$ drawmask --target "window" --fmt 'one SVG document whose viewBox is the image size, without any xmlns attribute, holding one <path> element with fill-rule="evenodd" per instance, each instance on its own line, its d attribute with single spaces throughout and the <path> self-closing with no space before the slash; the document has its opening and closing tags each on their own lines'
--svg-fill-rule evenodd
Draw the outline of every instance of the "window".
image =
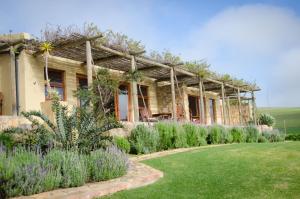
<svg viewBox="0 0 300 199">
<path fill-rule="evenodd" d="M 77 87 L 78 91 L 80 89 L 88 89 L 88 85 L 87 76 L 83 75 L 77 75 Z M 79 106 L 82 107 L 86 102 L 86 100 L 80 99 L 79 101 L 78 99 Z"/>
<path fill-rule="evenodd" d="M 65 100 L 65 96 L 64 79 L 64 71 L 55 70 L 51 69 L 48 69 L 48 75 L 50 82 L 50 87 L 56 90 L 57 91 L 60 98 L 60 100 Z M 45 95 L 47 101 L 49 98 L 47 89 L 47 85 L 45 85 Z M 44 75 L 44 79 L 46 80 L 46 75 Z"/>
</svg>

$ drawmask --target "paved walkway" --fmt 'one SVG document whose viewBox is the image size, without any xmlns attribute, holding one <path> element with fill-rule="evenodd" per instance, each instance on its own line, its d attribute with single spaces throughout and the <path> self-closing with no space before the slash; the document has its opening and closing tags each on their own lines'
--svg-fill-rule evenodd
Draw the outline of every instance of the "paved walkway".
<svg viewBox="0 0 300 199">
<path fill-rule="evenodd" d="M 224 145 L 209 145 L 207 146 L 175 149 L 171 150 L 158 152 L 150 154 L 143 155 L 130 157 L 130 165 L 127 174 L 119 178 L 101 182 L 91 183 L 86 184 L 80 187 L 69 188 L 63 189 L 59 189 L 47 192 L 37 194 L 29 196 L 21 196 L 14 199 L 90 199 L 115 193 L 116 192 L 144 186 L 151 184 L 163 177 L 163 172 L 160 171 L 139 162 L 143 160 L 165 156 L 177 153 L 190 151 L 194 150 L 215 147 L 222 146 Z"/>
</svg>

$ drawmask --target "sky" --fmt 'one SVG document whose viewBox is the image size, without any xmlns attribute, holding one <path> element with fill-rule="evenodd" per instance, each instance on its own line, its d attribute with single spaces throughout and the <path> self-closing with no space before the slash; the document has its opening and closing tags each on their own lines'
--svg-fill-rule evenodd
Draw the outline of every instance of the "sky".
<svg viewBox="0 0 300 199">
<path fill-rule="evenodd" d="M 110 29 L 117 32 L 121 32 L 136 40 L 141 41 L 149 52 L 153 50 L 160 51 L 168 50 L 174 54 L 180 55 L 184 61 L 205 59 L 211 65 L 211 69 L 220 73 L 226 73 L 258 84 L 262 90 L 257 93 L 257 105 L 261 107 L 271 106 L 276 107 L 300 107 L 300 57 L 300 0 L 269 0 L 261 1 L 213 0 L 207 1 L 187 0 L 183 1 L 179 0 L 129 0 L 125 1 L 119 0 L 111 0 L 107 1 L 95 0 L 16 0 L 12 1 L 0 0 L 0 34 L 10 33 L 27 32 L 40 38 L 41 31 L 47 24 L 64 26 L 75 25 L 81 27 L 85 23 L 94 23 L 104 31 Z"/>
</svg>

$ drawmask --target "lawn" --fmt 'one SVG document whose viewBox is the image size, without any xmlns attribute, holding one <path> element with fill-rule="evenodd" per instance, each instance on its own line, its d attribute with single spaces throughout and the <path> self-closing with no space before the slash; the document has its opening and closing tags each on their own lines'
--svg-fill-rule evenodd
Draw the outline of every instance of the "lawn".
<svg viewBox="0 0 300 199">
<path fill-rule="evenodd" d="M 287 134 L 300 134 L 300 108 L 259 108 L 259 112 L 263 112 L 268 113 L 275 117 L 276 121 L 276 123 L 275 127 L 280 129 L 283 130 L 284 130 L 284 121 L 285 119 L 286 123 Z"/>
<path fill-rule="evenodd" d="M 131 198 L 164 198 L 238 198 L 300 198 L 300 142 L 287 142 L 283 143 L 247 144 L 237 144 L 211 148 L 206 148 L 190 152 L 180 153 L 160 158 L 144 161 L 144 163 L 164 172 L 164 178 L 151 185 L 137 189 L 120 192 L 106 198 L 116 199 Z"/>
</svg>

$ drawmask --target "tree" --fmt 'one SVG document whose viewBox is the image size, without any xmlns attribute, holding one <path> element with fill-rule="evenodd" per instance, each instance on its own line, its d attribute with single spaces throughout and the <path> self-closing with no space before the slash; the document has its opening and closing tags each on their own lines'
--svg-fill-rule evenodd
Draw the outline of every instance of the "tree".
<svg viewBox="0 0 300 199">
<path fill-rule="evenodd" d="M 52 42 L 48 42 L 46 41 L 42 43 L 40 48 L 43 53 L 44 58 L 45 62 L 45 73 L 46 79 L 47 91 L 49 92 L 51 88 L 50 85 L 50 81 L 48 75 L 48 61 L 49 55 L 53 48 L 52 44 L 50 43 Z"/>
</svg>

